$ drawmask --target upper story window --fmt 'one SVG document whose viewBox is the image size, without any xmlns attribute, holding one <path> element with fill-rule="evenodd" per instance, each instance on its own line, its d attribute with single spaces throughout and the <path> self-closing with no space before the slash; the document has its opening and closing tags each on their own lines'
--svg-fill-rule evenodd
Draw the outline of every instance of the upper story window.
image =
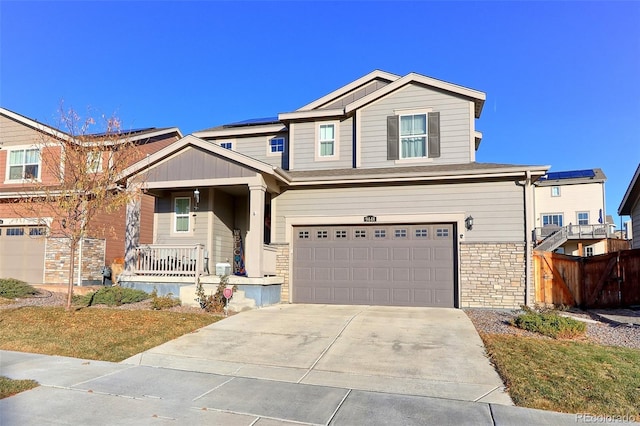
<svg viewBox="0 0 640 426">
<path fill-rule="evenodd" d="M 8 153 L 8 180 L 39 179 L 40 177 L 40 154 L 39 149 L 35 148 L 23 149 L 10 150 Z"/>
<path fill-rule="evenodd" d="M 233 150 L 233 142 L 220 142 L 220 146 L 223 148 L 231 150 Z"/>
<path fill-rule="evenodd" d="M 560 195 L 560 187 L 558 186 L 552 186 L 551 189 L 551 196 L 554 197 L 559 197 Z"/>
<path fill-rule="evenodd" d="M 87 156 L 87 171 L 91 173 L 96 173 L 102 171 L 102 153 L 98 151 L 90 151 Z"/>
<path fill-rule="evenodd" d="M 176 197 L 174 201 L 175 222 L 175 226 L 174 230 L 178 233 L 185 233 L 190 231 L 190 205 L 191 199 L 188 197 Z"/>
<path fill-rule="evenodd" d="M 269 152 L 273 154 L 281 153 L 284 152 L 285 140 L 285 139 L 281 137 L 277 137 L 269 140 Z"/>
<path fill-rule="evenodd" d="M 542 217 L 543 226 L 555 225 L 556 226 L 562 227 L 563 225 L 563 214 L 543 214 Z"/>
<path fill-rule="evenodd" d="M 411 158 L 426 157 L 427 153 L 427 114 L 415 114 L 413 115 L 406 115 L 400 116 L 400 158 Z"/>
<path fill-rule="evenodd" d="M 588 225 L 589 223 L 589 212 L 578 212 L 577 215 L 577 219 L 578 225 Z"/>
<path fill-rule="evenodd" d="M 423 109 L 419 110 L 403 110 L 395 111 L 396 115 L 387 116 L 387 160 L 409 160 L 432 161 L 427 159 L 440 157 L 441 153 L 440 128 L 440 112 L 433 112 L 428 109 Z"/>
<path fill-rule="evenodd" d="M 318 142 L 319 140 L 319 154 L 321 157 L 334 156 L 335 154 L 336 136 L 336 128 L 335 124 L 320 124 L 319 129 Z"/>
</svg>

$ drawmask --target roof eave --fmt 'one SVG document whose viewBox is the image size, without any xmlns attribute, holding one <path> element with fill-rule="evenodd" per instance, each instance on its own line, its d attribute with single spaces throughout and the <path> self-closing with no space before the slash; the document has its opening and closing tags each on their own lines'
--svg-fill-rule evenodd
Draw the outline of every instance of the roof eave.
<svg viewBox="0 0 640 426">
<path fill-rule="evenodd" d="M 286 127 L 282 124 L 270 124 L 272 125 L 249 126 L 226 128 L 222 128 L 214 130 L 205 130 L 192 133 L 192 135 L 198 138 L 219 138 L 241 136 L 278 133 L 286 131 Z"/>
<path fill-rule="evenodd" d="M 620 205 L 618 209 L 618 215 L 631 215 L 631 212 L 637 200 L 640 196 L 640 163 L 627 189 Z"/>
</svg>

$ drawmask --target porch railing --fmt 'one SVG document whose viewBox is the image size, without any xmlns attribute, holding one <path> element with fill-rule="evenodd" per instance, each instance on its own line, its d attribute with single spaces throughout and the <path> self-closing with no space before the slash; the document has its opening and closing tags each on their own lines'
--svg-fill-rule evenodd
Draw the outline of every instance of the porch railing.
<svg viewBox="0 0 640 426">
<path fill-rule="evenodd" d="M 200 244 L 194 245 L 146 245 L 136 248 L 136 259 L 133 273 L 141 275 L 176 276 L 195 276 L 204 274 L 205 258 L 205 254 L 204 245 Z"/>
<path fill-rule="evenodd" d="M 567 239 L 594 239 L 607 238 L 611 236 L 611 226 L 607 224 L 590 224 L 588 225 L 570 225 L 562 227 L 551 225 L 548 226 L 535 228 L 534 233 L 535 233 L 534 237 L 536 241 L 541 241 L 557 233 L 564 233 Z"/>
</svg>

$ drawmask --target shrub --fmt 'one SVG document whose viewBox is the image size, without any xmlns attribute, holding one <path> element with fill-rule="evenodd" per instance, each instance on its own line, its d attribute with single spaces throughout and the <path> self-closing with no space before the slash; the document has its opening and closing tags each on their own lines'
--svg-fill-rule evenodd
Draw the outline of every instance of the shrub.
<svg viewBox="0 0 640 426">
<path fill-rule="evenodd" d="M 526 330 L 539 333 L 554 338 L 572 338 L 584 335 L 586 331 L 586 324 L 577 320 L 559 315 L 554 311 L 549 311 L 537 312 L 528 308 L 524 308 L 524 313 L 517 316 L 512 322 L 513 325 Z"/>
<path fill-rule="evenodd" d="M 223 312 L 225 305 L 225 299 L 223 293 L 228 284 L 228 275 L 220 276 L 220 282 L 216 290 L 215 294 L 206 295 L 202 284 L 198 282 L 196 290 L 196 294 L 197 298 L 195 299 L 206 312 Z M 233 285 L 232 290 L 234 291 L 238 288 Z"/>
<path fill-rule="evenodd" d="M 10 278 L 2 278 L 0 281 L 0 297 L 8 298 L 9 299 L 19 298 L 36 295 L 39 292 L 35 288 L 25 282 L 16 279 Z"/>
<path fill-rule="evenodd" d="M 177 306 L 181 306 L 181 300 L 178 298 L 174 298 L 172 292 L 164 296 L 158 296 L 156 287 L 151 293 L 152 303 L 152 309 L 157 310 L 168 309 Z"/>
<path fill-rule="evenodd" d="M 119 306 L 123 304 L 127 304 L 139 302 L 147 299 L 151 296 L 144 291 L 133 289 L 116 286 L 104 287 L 97 291 L 97 292 L 85 295 L 82 299 L 82 304 L 89 306 L 102 304 L 109 306 Z"/>
</svg>

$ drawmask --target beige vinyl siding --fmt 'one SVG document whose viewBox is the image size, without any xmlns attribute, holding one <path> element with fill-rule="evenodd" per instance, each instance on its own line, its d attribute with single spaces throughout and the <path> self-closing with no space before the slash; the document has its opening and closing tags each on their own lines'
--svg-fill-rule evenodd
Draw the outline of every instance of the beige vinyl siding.
<svg viewBox="0 0 640 426">
<path fill-rule="evenodd" d="M 211 268 L 212 272 L 216 263 L 226 262 L 233 263 L 233 240 L 234 218 L 234 198 L 230 195 L 217 189 L 214 194 L 214 198 L 213 209 L 214 213 L 213 224 L 213 237 L 210 260 Z"/>
<path fill-rule="evenodd" d="M 194 212 L 194 202 L 191 198 L 190 227 L 191 232 L 183 234 L 173 232 L 174 224 L 174 197 L 187 197 L 192 196 L 192 192 L 175 192 L 157 200 L 156 205 L 157 227 L 155 244 L 202 244 L 206 245 L 208 229 L 207 224 L 207 217 L 209 213 L 203 208 L 208 204 L 208 196 L 206 191 L 201 191 L 200 200 L 200 210 Z"/>
<path fill-rule="evenodd" d="M 294 133 L 291 137 L 291 143 L 295 145 L 293 150 L 294 160 L 294 170 L 315 170 L 352 168 L 353 128 L 353 118 L 351 117 L 343 121 L 339 121 L 337 132 L 339 138 L 338 143 L 338 158 L 335 160 L 328 160 L 316 161 L 316 152 L 318 148 L 316 144 L 316 128 L 318 122 L 332 122 L 335 120 L 320 120 L 317 122 L 308 122 L 296 123 L 294 127 Z"/>
<path fill-rule="evenodd" d="M 377 187 L 326 188 L 318 189 L 303 189 L 289 190 L 277 197 L 276 236 L 278 242 L 285 242 L 285 217 L 318 216 L 369 215 L 461 213 L 473 216 L 475 224 L 472 231 L 465 231 L 465 242 L 523 242 L 525 237 L 524 227 L 523 190 L 513 182 L 463 183 Z"/>
<path fill-rule="evenodd" d="M 387 141 L 386 116 L 395 115 L 395 111 L 405 109 L 430 109 L 434 112 L 440 112 L 441 146 L 441 157 L 433 159 L 433 164 L 451 164 L 471 162 L 473 158 L 470 141 L 473 136 L 474 129 L 470 128 L 470 123 L 473 123 L 469 106 L 470 101 L 415 84 L 410 84 L 398 90 L 358 111 L 361 121 L 358 142 L 360 146 L 362 168 L 373 167 L 389 167 L 396 163 L 392 160 L 387 160 Z"/>
<path fill-rule="evenodd" d="M 262 135 L 256 135 L 245 137 L 237 137 L 233 139 L 233 151 L 235 151 L 276 167 L 283 167 L 283 159 L 286 153 L 270 155 L 268 155 L 269 149 L 269 142 L 272 138 L 279 137 L 283 137 L 285 140 L 285 150 L 286 148 L 287 135 L 283 133 L 282 134 Z M 211 140 L 211 142 L 216 143 L 228 140 L 223 138 L 219 140 Z"/>
</svg>

